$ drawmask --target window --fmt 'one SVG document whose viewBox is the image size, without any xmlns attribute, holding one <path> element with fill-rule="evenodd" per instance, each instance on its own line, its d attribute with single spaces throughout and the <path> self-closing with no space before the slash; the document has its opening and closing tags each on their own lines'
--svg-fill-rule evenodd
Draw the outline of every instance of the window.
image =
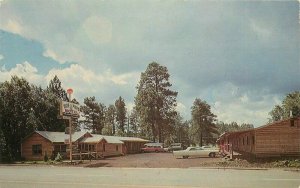
<svg viewBox="0 0 300 188">
<path fill-rule="evenodd" d="M 252 136 L 252 143 L 254 146 L 255 142 L 255 138 L 256 137 Z"/>
<path fill-rule="evenodd" d="M 42 145 L 40 144 L 36 145 L 32 145 L 32 154 L 35 155 L 42 155 Z"/>
<path fill-rule="evenodd" d="M 88 151 L 95 151 L 95 146 L 92 144 L 88 144 Z"/>
<path fill-rule="evenodd" d="M 60 152 L 60 145 L 55 145 L 54 148 L 55 153 L 56 152 Z"/>
<path fill-rule="evenodd" d="M 248 135 L 247 138 L 247 145 L 249 145 Z"/>
<path fill-rule="evenodd" d="M 66 152 L 66 145 L 61 145 L 61 152 Z"/>
<path fill-rule="evenodd" d="M 64 144 L 62 145 L 54 145 L 54 151 L 55 153 L 60 152 L 66 152 L 66 145 Z"/>
<path fill-rule="evenodd" d="M 105 144 L 103 144 L 103 150 L 105 153 Z"/>
<path fill-rule="evenodd" d="M 118 145 L 116 145 L 116 151 L 118 151 Z"/>
<path fill-rule="evenodd" d="M 244 138 L 243 136 L 243 145 L 245 145 Z"/>
</svg>

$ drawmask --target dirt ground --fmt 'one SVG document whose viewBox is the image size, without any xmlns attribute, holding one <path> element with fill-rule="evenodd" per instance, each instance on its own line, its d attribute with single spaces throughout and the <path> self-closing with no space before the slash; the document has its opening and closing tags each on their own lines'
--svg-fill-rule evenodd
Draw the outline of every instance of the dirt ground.
<svg viewBox="0 0 300 188">
<path fill-rule="evenodd" d="M 223 160 L 218 157 L 214 158 L 204 157 L 199 158 L 177 159 L 174 157 L 172 153 L 142 153 L 138 154 L 130 154 L 125 156 L 113 157 L 100 160 L 94 161 L 89 162 L 89 161 L 84 162 L 83 166 L 88 167 L 131 167 L 136 168 L 134 167 L 143 168 L 181 168 L 198 167 L 207 166 L 208 164 L 221 162 Z"/>
</svg>

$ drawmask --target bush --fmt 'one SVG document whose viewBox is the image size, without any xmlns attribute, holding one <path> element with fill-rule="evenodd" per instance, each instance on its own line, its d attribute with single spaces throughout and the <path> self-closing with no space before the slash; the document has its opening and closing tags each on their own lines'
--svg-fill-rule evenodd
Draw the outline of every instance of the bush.
<svg viewBox="0 0 300 188">
<path fill-rule="evenodd" d="M 50 158 L 53 162 L 54 161 L 56 156 L 54 155 L 56 154 L 52 153 Z"/>
<path fill-rule="evenodd" d="M 57 152 L 57 156 L 55 158 L 56 163 L 57 162 L 61 162 L 62 161 L 62 157 L 59 152 L 58 154 Z"/>
</svg>

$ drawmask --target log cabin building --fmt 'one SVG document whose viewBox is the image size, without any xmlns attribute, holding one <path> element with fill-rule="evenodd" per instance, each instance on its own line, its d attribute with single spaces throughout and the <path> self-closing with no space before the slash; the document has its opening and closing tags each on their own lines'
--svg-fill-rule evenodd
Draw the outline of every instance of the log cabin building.
<svg viewBox="0 0 300 188">
<path fill-rule="evenodd" d="M 139 138 L 133 137 L 125 137 L 109 136 L 94 134 L 87 132 L 75 132 L 72 136 L 73 154 L 75 158 L 80 158 L 85 154 L 91 155 L 95 159 L 102 157 L 115 156 L 119 155 L 123 155 L 140 152 L 141 149 L 145 143 L 150 141 Z M 21 145 L 21 151 L 22 157 L 26 160 L 43 160 L 45 155 L 49 156 L 47 157 L 56 156 L 59 152 L 65 159 L 69 158 L 69 146 L 68 142 L 69 138 L 69 134 L 65 134 L 64 132 L 36 131 L 24 138 Z"/>
<path fill-rule="evenodd" d="M 224 133 L 218 138 L 217 142 L 220 148 L 223 148 L 228 154 L 232 150 L 241 154 L 245 156 L 257 158 L 274 157 L 291 157 L 300 156 L 300 118 L 290 118 L 288 119 L 279 121 L 259 127 L 252 129 L 242 131 L 232 132 L 228 132 Z"/>
</svg>

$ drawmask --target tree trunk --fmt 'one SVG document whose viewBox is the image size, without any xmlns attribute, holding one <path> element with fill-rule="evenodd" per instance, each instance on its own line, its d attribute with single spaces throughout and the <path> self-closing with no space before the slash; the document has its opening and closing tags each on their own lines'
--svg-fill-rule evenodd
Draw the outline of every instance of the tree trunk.
<svg viewBox="0 0 300 188">
<path fill-rule="evenodd" d="M 155 142 L 156 138 L 155 124 L 153 123 L 151 123 L 151 126 L 153 138 L 153 142 Z"/>
<path fill-rule="evenodd" d="M 161 128 L 158 124 L 158 140 L 160 144 L 162 141 L 162 137 Z"/>
</svg>

